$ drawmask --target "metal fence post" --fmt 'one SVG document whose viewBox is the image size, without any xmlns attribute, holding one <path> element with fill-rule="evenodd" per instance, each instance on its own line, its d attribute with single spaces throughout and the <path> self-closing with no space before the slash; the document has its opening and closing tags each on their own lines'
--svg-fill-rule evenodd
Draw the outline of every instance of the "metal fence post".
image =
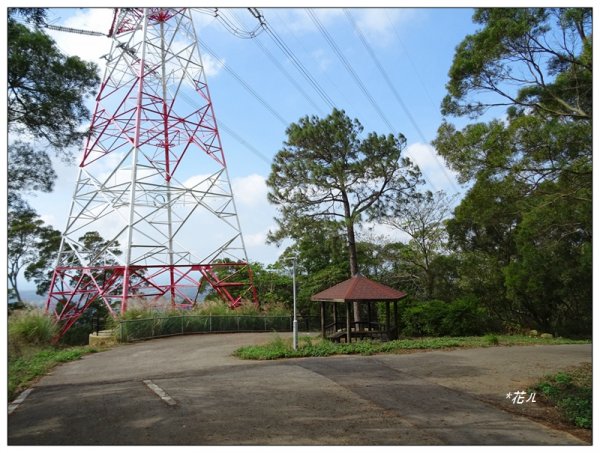
<svg viewBox="0 0 600 453">
<path fill-rule="evenodd" d="M 209 313 L 209 332 L 212 332 L 212 315 L 213 314 Z"/>
</svg>

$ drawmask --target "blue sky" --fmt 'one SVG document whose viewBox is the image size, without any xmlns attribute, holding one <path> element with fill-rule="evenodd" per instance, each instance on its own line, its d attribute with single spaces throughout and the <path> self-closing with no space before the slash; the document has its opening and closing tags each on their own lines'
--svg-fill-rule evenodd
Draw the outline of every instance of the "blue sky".
<svg viewBox="0 0 600 453">
<path fill-rule="evenodd" d="M 382 113 L 378 113 L 314 22 L 306 8 L 282 9 L 260 8 L 267 22 L 336 106 L 363 124 L 365 132 L 391 133 L 390 126 L 407 137 L 407 153 L 420 167 L 429 184 L 423 189 L 444 190 L 450 195 L 463 190 L 430 145 L 442 120 L 439 108 L 455 48 L 466 35 L 477 30 L 471 20 L 472 10 L 467 8 L 320 8 L 312 10 Z M 204 52 L 202 56 L 227 162 L 250 260 L 272 264 L 283 250 L 265 243 L 266 233 L 275 226 L 276 209 L 267 202 L 265 181 L 270 171 L 270 160 L 282 146 L 287 125 L 306 115 L 326 116 L 332 110 L 265 31 L 252 39 L 243 39 L 235 35 L 210 14 L 195 12 L 198 39 L 217 56 Z M 57 161 L 55 167 L 59 177 L 53 194 L 40 194 L 28 200 L 44 220 L 63 231 L 76 179 L 77 168 Z M 49 12 L 48 22 L 75 28 L 107 32 L 112 19 L 112 10 L 51 8 Z M 102 64 L 101 57 L 110 50 L 110 39 L 48 31 L 63 51 Z M 222 10 L 225 18 L 239 29 L 249 31 L 256 27 L 257 21 L 246 8 Z M 369 52 L 374 55 L 394 88 L 392 92 Z M 257 100 L 230 72 L 235 73 L 262 101 Z M 381 226 L 375 226 L 376 234 L 393 234 Z M 364 45 L 353 24 L 357 26 L 368 46 Z M 268 54 L 279 63 L 274 64 Z"/>
</svg>

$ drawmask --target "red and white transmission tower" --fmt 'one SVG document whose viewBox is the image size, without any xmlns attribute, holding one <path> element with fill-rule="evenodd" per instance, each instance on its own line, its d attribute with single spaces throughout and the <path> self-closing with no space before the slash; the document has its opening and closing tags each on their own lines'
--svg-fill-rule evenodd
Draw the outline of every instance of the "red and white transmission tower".
<svg viewBox="0 0 600 453">
<path fill-rule="evenodd" d="M 46 308 L 62 322 L 61 336 L 94 301 L 102 300 L 113 315 L 118 311 L 125 312 L 132 298 L 158 303 L 168 301 L 171 306 L 188 307 L 194 305 L 206 282 L 234 308 L 245 299 L 258 303 L 253 283 L 226 164 L 192 19 L 189 9 L 146 8 L 116 9 L 109 37 L 113 40 L 104 77 L 97 98 L 89 135 L 86 139 L 71 207 L 49 293 Z M 81 238 L 87 231 L 98 231 L 107 241 L 91 246 Z"/>
</svg>

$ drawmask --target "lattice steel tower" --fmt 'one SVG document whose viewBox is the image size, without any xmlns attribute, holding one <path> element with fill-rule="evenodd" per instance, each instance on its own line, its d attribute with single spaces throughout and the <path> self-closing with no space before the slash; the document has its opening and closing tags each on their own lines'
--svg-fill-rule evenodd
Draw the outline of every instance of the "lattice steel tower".
<svg viewBox="0 0 600 453">
<path fill-rule="evenodd" d="M 104 77 L 97 97 L 89 135 L 86 139 L 71 207 L 50 289 L 46 308 L 62 322 L 61 336 L 95 300 L 102 300 L 111 312 L 125 311 L 132 298 L 142 298 L 148 303 L 168 302 L 171 306 L 192 306 L 207 283 L 234 308 L 245 299 L 258 303 L 254 287 L 225 160 L 190 11 L 186 9 L 149 8 L 116 9 L 109 37 L 113 40 Z M 97 230 L 106 241 L 85 241 L 84 233 Z"/>
</svg>

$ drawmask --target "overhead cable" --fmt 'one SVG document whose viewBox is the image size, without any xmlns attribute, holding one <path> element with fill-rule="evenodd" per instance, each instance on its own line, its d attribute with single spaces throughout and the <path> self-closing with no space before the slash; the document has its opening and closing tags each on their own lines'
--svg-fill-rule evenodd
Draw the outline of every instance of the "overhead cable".
<svg viewBox="0 0 600 453">
<path fill-rule="evenodd" d="M 232 69 L 221 59 L 217 56 L 215 52 L 203 42 L 200 42 L 200 46 L 216 59 L 223 68 L 227 71 L 255 98 L 277 119 L 285 126 L 287 127 L 290 123 L 286 120 L 265 100 L 250 86 Z"/>
<path fill-rule="evenodd" d="M 274 56 L 269 49 L 264 46 L 259 40 L 253 40 L 256 44 L 261 50 L 271 61 L 287 79 L 304 97 L 319 113 L 323 113 L 322 110 L 316 103 L 304 90 L 298 83 L 289 73 Z"/>
<path fill-rule="evenodd" d="M 390 78 L 363 34 L 348 9 L 344 9 L 345 14 L 372 60 L 388 86 L 394 95 L 395 98 L 408 118 L 414 128 L 423 142 L 428 144 L 428 142 L 413 116 L 396 89 Z M 440 163 L 437 155 L 427 148 L 436 161 L 436 162 L 442 169 L 445 176 L 456 192 L 459 191 L 456 185 L 449 175 L 445 166 Z"/>
<path fill-rule="evenodd" d="M 396 135 L 399 133 L 386 117 L 365 86 L 360 78 L 353 69 L 331 36 L 327 31 L 311 9 L 307 9 L 307 12 L 312 20 L 338 57 L 357 84 L 363 93 L 367 98 L 379 116 L 392 132 Z"/>
<path fill-rule="evenodd" d="M 335 104 L 324 89 L 323 89 L 293 52 L 286 44 L 273 27 L 263 17 L 263 21 L 265 30 L 284 54 L 287 55 L 290 60 L 302 75 L 312 86 L 322 100 L 328 105 L 330 109 L 334 109 Z"/>
</svg>

